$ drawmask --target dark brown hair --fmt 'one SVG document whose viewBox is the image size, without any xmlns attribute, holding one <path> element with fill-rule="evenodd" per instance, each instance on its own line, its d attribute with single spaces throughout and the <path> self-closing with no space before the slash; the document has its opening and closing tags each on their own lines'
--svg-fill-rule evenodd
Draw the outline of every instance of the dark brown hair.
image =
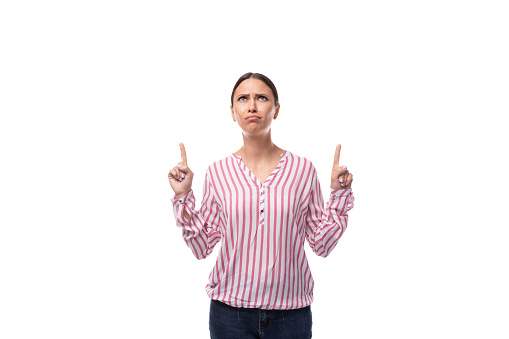
<svg viewBox="0 0 509 339">
<path fill-rule="evenodd" d="M 278 94 L 276 88 L 272 81 L 267 77 L 264 75 L 260 73 L 256 73 L 248 72 L 241 76 L 237 81 L 233 89 L 231 96 L 231 104 L 233 107 L 233 99 L 234 93 L 236 89 L 244 80 L 252 78 L 261 80 L 262 81 L 271 89 L 275 100 L 275 106 L 279 105 Z"/>
</svg>

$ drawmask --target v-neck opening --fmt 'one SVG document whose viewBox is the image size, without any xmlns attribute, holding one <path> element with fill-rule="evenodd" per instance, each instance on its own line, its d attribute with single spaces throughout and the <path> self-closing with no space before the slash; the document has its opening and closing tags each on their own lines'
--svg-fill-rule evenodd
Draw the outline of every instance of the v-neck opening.
<svg viewBox="0 0 509 339">
<path fill-rule="evenodd" d="M 281 158 L 279 162 L 266 179 L 263 183 L 260 180 L 246 165 L 246 164 L 242 162 L 242 157 L 232 152 L 232 155 L 237 161 L 246 174 L 250 177 L 253 182 L 259 187 L 266 185 L 266 186 L 270 184 L 283 165 L 286 161 L 289 151 L 285 150 L 280 156 Z"/>
</svg>

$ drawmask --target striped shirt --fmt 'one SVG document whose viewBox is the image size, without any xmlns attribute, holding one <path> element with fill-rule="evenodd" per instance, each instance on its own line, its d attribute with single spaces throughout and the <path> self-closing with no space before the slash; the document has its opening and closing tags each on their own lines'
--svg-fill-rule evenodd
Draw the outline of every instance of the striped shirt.
<svg viewBox="0 0 509 339">
<path fill-rule="evenodd" d="M 353 192 L 349 189 L 331 190 L 329 200 L 325 205 L 316 169 L 310 160 L 285 150 L 278 165 L 263 183 L 246 167 L 239 156 L 233 153 L 224 159 L 215 162 L 207 168 L 204 183 L 202 204 L 200 210 L 195 211 L 195 198 L 192 190 L 180 199 L 171 198 L 177 226 L 182 229 L 183 239 L 198 259 L 206 258 L 212 252 L 215 245 L 221 240 L 221 248 L 205 289 L 210 298 L 218 300 L 235 307 L 273 309 L 293 309 L 305 307 L 312 303 L 314 282 L 309 268 L 304 249 L 305 238 L 314 253 L 325 258 L 334 248 L 347 226 L 348 211 L 353 208 Z M 190 221 L 182 215 L 185 209 L 189 215 Z"/>
</svg>

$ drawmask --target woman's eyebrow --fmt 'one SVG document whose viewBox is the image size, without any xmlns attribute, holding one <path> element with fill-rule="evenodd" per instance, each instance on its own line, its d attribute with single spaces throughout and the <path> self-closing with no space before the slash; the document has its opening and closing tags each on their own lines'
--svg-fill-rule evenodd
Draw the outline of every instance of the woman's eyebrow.
<svg viewBox="0 0 509 339">
<path fill-rule="evenodd" d="M 264 96 L 268 97 L 268 95 L 264 93 L 258 93 L 255 95 L 260 96 Z M 238 98 L 242 96 L 249 96 L 249 94 L 240 94 L 236 97 Z"/>
</svg>

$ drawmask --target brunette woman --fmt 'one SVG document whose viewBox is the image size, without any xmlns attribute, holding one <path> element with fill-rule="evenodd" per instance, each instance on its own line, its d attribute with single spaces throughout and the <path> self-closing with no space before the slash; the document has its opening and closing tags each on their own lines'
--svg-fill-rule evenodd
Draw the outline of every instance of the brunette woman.
<svg viewBox="0 0 509 339">
<path fill-rule="evenodd" d="M 182 229 L 183 239 L 198 259 L 206 258 L 220 240 L 221 249 L 205 290 L 211 299 L 209 323 L 211 338 L 292 338 L 311 338 L 312 318 L 310 305 L 313 300 L 313 281 L 304 250 L 304 243 L 306 239 L 312 251 L 323 258 L 333 250 L 347 226 L 349 210 L 353 208 L 352 173 L 339 162 L 341 145 L 337 145 L 333 161 L 329 196 L 325 206 L 317 172 L 311 161 L 275 145 L 271 138 L 271 123 L 279 116 L 280 106 L 276 88 L 270 79 L 260 73 L 246 73 L 237 80 L 231 95 L 231 115 L 242 131 L 243 147 L 223 159 L 216 161 L 207 168 L 204 182 L 202 206 L 195 211 L 195 198 L 192 188 L 193 173 L 190 169 L 184 145 L 180 144 L 181 160 L 169 173 L 168 178 L 175 195 L 171 200 L 177 226 Z"/>
</svg>

